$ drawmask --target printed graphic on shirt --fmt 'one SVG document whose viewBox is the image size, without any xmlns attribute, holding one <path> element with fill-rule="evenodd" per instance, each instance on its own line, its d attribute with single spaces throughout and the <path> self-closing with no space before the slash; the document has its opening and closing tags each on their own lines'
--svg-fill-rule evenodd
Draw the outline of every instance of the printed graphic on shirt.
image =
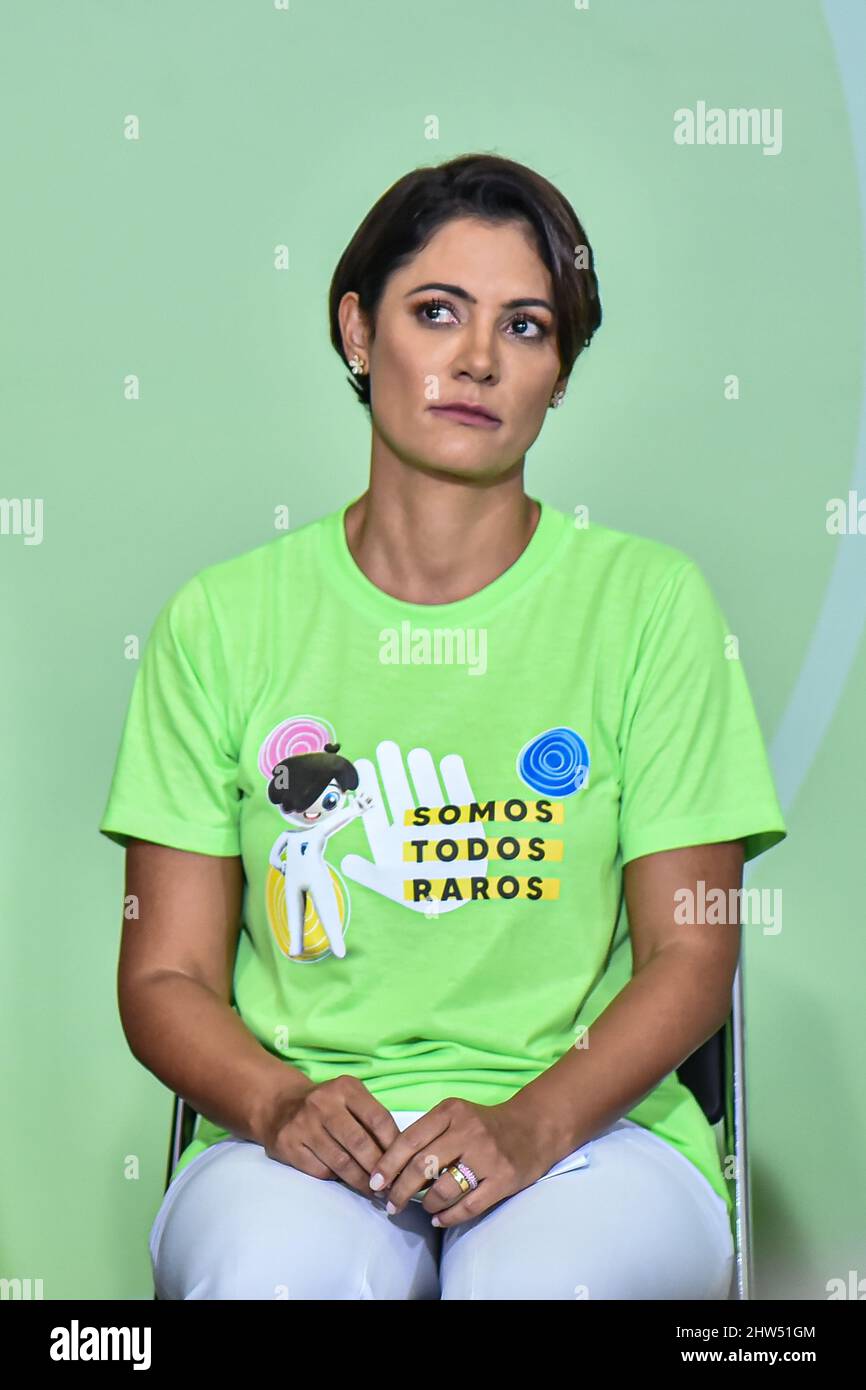
<svg viewBox="0 0 866 1390">
<path fill-rule="evenodd" d="M 311 962 L 344 957 L 351 899 L 343 877 L 324 857 L 332 836 L 360 815 L 367 831 L 369 856 L 346 854 L 340 862 L 343 876 L 417 914 L 435 916 L 475 902 L 521 899 L 534 902 L 558 899 L 559 877 L 514 871 L 563 861 L 564 843 L 558 828 L 564 824 L 564 799 L 588 787 L 590 758 L 586 742 L 571 727 L 556 727 L 531 737 L 516 754 L 516 774 L 537 797 L 484 798 L 472 788 L 462 755 L 450 752 L 436 763 L 429 749 L 415 747 L 404 758 L 396 742 L 385 739 L 376 746 L 377 765 L 363 756 L 352 760 L 342 754 L 332 726 L 321 717 L 295 716 L 280 723 L 262 742 L 257 763 L 267 782 L 267 796 L 287 824 L 270 849 L 266 894 L 267 917 L 280 951 L 292 961 Z"/>
</svg>

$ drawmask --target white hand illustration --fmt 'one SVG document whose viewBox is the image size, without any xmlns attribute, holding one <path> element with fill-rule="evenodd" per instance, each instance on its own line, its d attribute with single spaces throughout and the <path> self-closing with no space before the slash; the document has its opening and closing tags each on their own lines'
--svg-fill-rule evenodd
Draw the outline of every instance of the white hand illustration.
<svg viewBox="0 0 866 1390">
<path fill-rule="evenodd" d="M 350 853 L 341 860 L 342 871 L 352 880 L 423 915 L 437 915 L 463 905 L 470 898 L 438 900 L 436 880 L 486 874 L 488 855 L 471 860 L 430 858 L 419 862 L 403 858 L 403 846 L 407 841 L 486 839 L 484 822 L 477 820 L 444 825 L 438 823 L 416 826 L 404 824 L 404 812 L 416 806 L 440 807 L 446 804 L 467 805 L 476 800 L 470 785 L 462 756 L 450 753 L 440 760 L 441 784 L 430 751 L 421 747 L 409 751 L 406 761 L 417 794 L 413 796 L 399 746 L 390 739 L 377 744 L 378 777 L 372 761 L 362 758 L 353 759 L 363 791 L 374 795 L 374 804 L 364 817 L 372 860 Z M 428 878 L 433 884 L 430 896 L 417 901 L 405 896 L 405 881 Z"/>
</svg>

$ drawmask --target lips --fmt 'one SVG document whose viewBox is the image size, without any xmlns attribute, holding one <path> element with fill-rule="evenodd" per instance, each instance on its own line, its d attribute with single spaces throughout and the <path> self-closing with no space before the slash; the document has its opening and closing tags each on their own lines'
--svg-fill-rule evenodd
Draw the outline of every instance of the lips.
<svg viewBox="0 0 866 1390">
<path fill-rule="evenodd" d="M 489 427 L 494 427 L 501 424 L 501 420 L 483 407 L 476 406 L 470 403 L 456 402 L 430 408 L 438 413 L 445 414 L 458 420 L 469 423 L 485 425 Z"/>
</svg>

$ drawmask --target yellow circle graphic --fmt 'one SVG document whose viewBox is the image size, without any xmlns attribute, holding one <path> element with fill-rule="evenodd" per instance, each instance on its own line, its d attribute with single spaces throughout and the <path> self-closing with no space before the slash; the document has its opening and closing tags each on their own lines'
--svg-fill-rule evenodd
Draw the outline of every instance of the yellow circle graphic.
<svg viewBox="0 0 866 1390">
<path fill-rule="evenodd" d="M 285 876 L 270 865 L 266 882 L 266 907 L 269 924 L 281 952 L 288 958 L 290 944 L 285 896 Z M 303 931 L 303 950 L 301 954 L 290 958 L 295 961 L 309 961 L 318 959 L 330 953 L 329 942 L 311 896 L 306 892 Z M 341 928 L 346 929 L 346 899 L 341 880 L 335 869 L 328 865 L 336 896 Z"/>
</svg>

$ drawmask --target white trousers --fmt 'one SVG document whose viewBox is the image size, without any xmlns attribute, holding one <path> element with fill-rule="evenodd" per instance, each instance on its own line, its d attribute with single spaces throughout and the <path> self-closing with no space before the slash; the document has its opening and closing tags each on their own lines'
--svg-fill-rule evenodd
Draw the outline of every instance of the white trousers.
<svg viewBox="0 0 866 1390">
<path fill-rule="evenodd" d="M 400 1214 L 388 1216 L 384 1198 L 368 1199 L 341 1181 L 319 1179 L 268 1157 L 260 1145 L 233 1137 L 198 1154 L 169 1185 L 151 1230 L 149 1242 L 156 1294 L 164 1300 L 564 1300 L 722 1300 L 729 1297 L 735 1257 L 727 1206 L 700 1171 L 672 1145 L 629 1119 L 622 1119 L 552 1167 L 542 1178 L 481 1214 L 452 1228 L 436 1228 L 421 1204 L 411 1200 Z M 393 1111 L 401 1131 L 424 1112 Z"/>
</svg>

